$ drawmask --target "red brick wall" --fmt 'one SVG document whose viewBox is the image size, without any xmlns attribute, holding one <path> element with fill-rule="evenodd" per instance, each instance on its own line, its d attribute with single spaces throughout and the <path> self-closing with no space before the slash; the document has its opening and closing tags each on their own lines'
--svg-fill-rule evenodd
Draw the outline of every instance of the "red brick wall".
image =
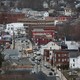
<svg viewBox="0 0 80 80">
<path fill-rule="evenodd" d="M 64 51 L 59 51 L 54 53 L 56 53 L 56 63 L 59 64 L 67 64 L 68 63 L 69 55 L 68 57 L 69 53 L 65 51 L 63 52 Z M 59 60 L 60 58 L 60 62 Z"/>
<path fill-rule="evenodd" d="M 45 31 L 40 31 L 42 32 L 38 31 L 40 32 L 32 31 L 32 35 L 34 42 L 40 44 L 38 45 L 42 44 L 46 44 L 51 41 L 53 40 L 54 36 L 55 35 L 53 30 L 43 30 Z M 47 38 L 48 34 L 52 35 L 49 37 L 48 36 Z M 39 35 L 38 36 L 38 34 L 39 34 Z M 41 35 L 40 36 L 40 34 L 41 34 Z M 45 36 L 45 34 L 46 34 L 46 35 Z"/>
<path fill-rule="evenodd" d="M 47 60 L 48 57 L 50 56 L 49 53 L 50 50 L 46 50 L 45 48 L 44 53 L 45 53 L 44 57 L 46 58 L 46 61 L 50 61 L 51 65 L 53 65 L 55 63 L 56 65 L 60 64 L 58 65 L 66 65 L 70 62 L 68 61 L 69 59 L 69 52 L 68 51 L 64 51 L 58 50 L 60 51 L 56 50 L 54 51 L 53 49 L 54 55 L 57 55 L 52 57 L 54 58 L 50 59 L 52 60 Z M 55 62 L 54 61 L 55 59 Z M 59 62 L 59 60 L 60 60 L 60 61 Z"/>
</svg>

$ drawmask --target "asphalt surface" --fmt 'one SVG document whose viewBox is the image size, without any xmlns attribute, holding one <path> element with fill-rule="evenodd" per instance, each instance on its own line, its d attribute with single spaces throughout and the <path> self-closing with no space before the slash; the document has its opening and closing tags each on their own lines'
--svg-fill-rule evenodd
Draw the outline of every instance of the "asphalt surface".
<svg viewBox="0 0 80 80">
<path fill-rule="evenodd" d="M 55 76 L 54 73 L 55 72 L 53 72 L 49 69 L 42 65 L 44 64 L 42 63 L 39 65 L 37 65 L 37 63 L 31 60 L 31 57 L 34 55 L 31 55 L 30 59 L 29 57 L 30 62 L 34 65 L 32 74 L 35 73 L 36 73 L 37 79 L 40 80 L 60 80 L 60 78 Z M 20 53 L 23 53 L 21 51 L 24 49 L 29 47 L 32 48 L 32 44 L 31 43 L 28 39 L 24 38 L 19 38 L 15 40 L 15 44 L 16 46 L 14 47 L 20 51 Z M 24 60 L 20 61 L 18 61 L 19 64 L 23 64 L 26 65 L 27 58 L 26 60 L 27 56 L 26 55 L 26 58 Z M 48 74 L 50 73 L 48 72 L 52 72 L 54 74 L 52 76 Z"/>
</svg>

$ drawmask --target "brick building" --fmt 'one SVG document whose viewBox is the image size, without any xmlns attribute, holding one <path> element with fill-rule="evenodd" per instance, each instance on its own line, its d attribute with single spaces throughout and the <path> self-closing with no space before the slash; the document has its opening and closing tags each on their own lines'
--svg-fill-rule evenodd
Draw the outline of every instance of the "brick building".
<svg viewBox="0 0 80 80">
<path fill-rule="evenodd" d="M 50 63 L 52 66 L 55 65 L 58 67 L 63 66 L 68 66 L 69 64 L 69 52 L 64 50 L 51 50 L 45 49 L 44 52 L 44 60 Z"/>
<path fill-rule="evenodd" d="M 0 12 L 0 24 L 4 24 L 8 23 L 17 22 L 19 18 L 20 19 L 21 19 L 25 17 L 25 14 L 17 12 Z"/>
<path fill-rule="evenodd" d="M 23 22 L 24 24 L 24 26 L 28 26 L 27 30 L 26 28 L 26 32 L 27 32 L 29 36 L 28 37 L 34 41 L 32 42 L 39 44 L 39 45 L 48 43 L 49 42 L 53 40 L 55 36 L 55 32 L 56 28 L 54 25 L 54 19 L 52 18 L 48 18 L 44 20 L 39 20 L 31 18 L 32 19 L 29 18 L 25 18 L 27 19 L 20 19 L 19 22 Z"/>
<path fill-rule="evenodd" d="M 51 27 L 47 27 L 42 29 L 33 29 L 32 31 L 32 35 L 33 41 L 39 45 L 42 44 L 46 44 L 51 41 L 53 41 L 55 34 L 55 28 L 53 26 L 49 26 Z"/>
</svg>

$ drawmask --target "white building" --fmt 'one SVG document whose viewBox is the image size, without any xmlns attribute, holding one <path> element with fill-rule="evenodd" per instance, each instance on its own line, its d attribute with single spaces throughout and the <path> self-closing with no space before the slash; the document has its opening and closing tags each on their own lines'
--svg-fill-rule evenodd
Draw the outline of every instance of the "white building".
<svg viewBox="0 0 80 80">
<path fill-rule="evenodd" d="M 44 18 L 49 16 L 49 13 L 46 11 L 35 11 L 31 10 L 33 11 L 28 11 L 28 15 L 31 17 L 44 17 Z"/>
<path fill-rule="evenodd" d="M 80 52 L 70 52 L 70 56 L 69 63 L 69 68 L 71 69 L 75 69 L 80 68 Z"/>
<path fill-rule="evenodd" d="M 41 11 L 40 14 L 44 17 L 49 17 L 49 13 L 46 11 Z"/>
<path fill-rule="evenodd" d="M 60 47 L 57 43 L 53 42 L 49 42 L 48 44 L 41 46 L 41 52 L 42 56 L 44 53 L 44 49 L 46 49 L 51 50 L 49 49 L 56 50 L 60 50 L 61 49 L 61 45 Z"/>
<path fill-rule="evenodd" d="M 75 41 L 65 41 L 66 46 L 67 44 L 68 50 L 78 50 L 79 46 L 79 43 Z"/>
<path fill-rule="evenodd" d="M 71 16 L 72 15 L 72 11 L 71 8 L 67 7 L 66 6 L 64 13 L 66 16 Z"/>
<path fill-rule="evenodd" d="M 43 3 L 43 7 L 45 8 L 49 8 L 49 6 L 47 2 L 45 0 Z"/>
<path fill-rule="evenodd" d="M 9 32 L 11 36 L 12 34 L 13 36 L 13 32 L 16 34 L 14 35 L 18 35 L 18 33 L 23 34 L 25 34 L 25 27 L 23 23 L 8 23 L 10 24 L 6 24 L 6 27 L 5 32 Z"/>
</svg>

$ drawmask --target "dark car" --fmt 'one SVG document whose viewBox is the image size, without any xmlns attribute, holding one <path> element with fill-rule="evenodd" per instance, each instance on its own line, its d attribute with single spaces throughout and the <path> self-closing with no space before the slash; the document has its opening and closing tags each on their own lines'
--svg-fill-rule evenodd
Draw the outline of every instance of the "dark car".
<svg viewBox="0 0 80 80">
<path fill-rule="evenodd" d="M 52 70 L 54 73 L 55 70 L 51 68 L 51 72 Z"/>
<path fill-rule="evenodd" d="M 49 72 L 49 75 L 53 75 L 53 73 L 51 72 Z"/>
</svg>

